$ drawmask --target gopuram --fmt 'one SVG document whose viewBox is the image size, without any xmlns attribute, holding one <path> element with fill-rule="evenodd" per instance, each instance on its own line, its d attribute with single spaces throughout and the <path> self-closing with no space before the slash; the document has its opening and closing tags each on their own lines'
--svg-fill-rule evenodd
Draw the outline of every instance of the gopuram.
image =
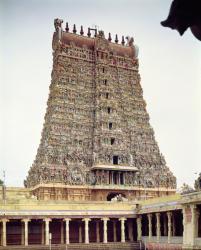
<svg viewBox="0 0 201 250">
<path fill-rule="evenodd" d="M 117 34 L 113 43 L 111 35 L 106 39 L 103 31 L 88 28 L 86 37 L 82 26 L 78 35 L 75 24 L 71 33 L 67 24 L 64 32 L 61 19 L 54 19 L 55 30 L 52 43 L 53 51 L 53 63 L 52 78 L 41 140 L 36 157 L 25 182 L 25 186 L 32 189 L 32 193 L 39 199 L 88 200 L 110 200 L 119 196 L 129 200 L 162 196 L 174 193 L 176 188 L 176 179 L 167 166 L 164 158 L 160 151 L 154 136 L 154 132 L 149 122 L 149 116 L 146 110 L 146 102 L 144 101 L 138 68 L 138 49 L 132 37 L 122 37 L 120 44 Z"/>
<path fill-rule="evenodd" d="M 89 28 L 85 36 L 82 25 L 79 34 L 74 26 L 71 33 L 67 23 L 64 31 L 62 27 L 63 20 L 55 19 L 55 30 L 52 43 L 53 51 L 53 63 L 52 78 L 41 140 L 35 160 L 24 183 L 26 187 L 6 187 L 4 182 L 0 182 L 0 250 L 135 250 L 163 250 L 201 249 L 201 173 L 195 183 L 195 190 L 184 184 L 185 192 L 176 193 L 176 179 L 168 168 L 155 139 L 153 130 L 150 125 L 142 90 L 138 68 L 138 49 L 131 37 L 122 38 L 120 44 L 116 35 L 113 43 L 111 35 L 106 39 L 103 31 Z"/>
</svg>

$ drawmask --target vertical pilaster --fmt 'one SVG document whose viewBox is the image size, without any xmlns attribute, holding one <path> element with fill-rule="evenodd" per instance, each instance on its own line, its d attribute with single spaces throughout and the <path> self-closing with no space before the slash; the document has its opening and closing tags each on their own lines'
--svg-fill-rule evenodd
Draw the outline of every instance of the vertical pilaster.
<svg viewBox="0 0 201 250">
<path fill-rule="evenodd" d="M 152 236 L 152 214 L 148 214 L 147 217 L 148 215 L 148 220 L 149 234 L 149 240 L 151 240 Z"/>
<path fill-rule="evenodd" d="M 113 241 L 116 242 L 117 240 L 117 234 L 116 227 L 117 221 L 115 220 L 113 220 Z"/>
<path fill-rule="evenodd" d="M 45 223 L 45 245 L 49 245 L 49 239 L 50 241 L 49 236 L 49 222 L 52 220 L 50 218 L 46 218 L 44 219 Z"/>
<path fill-rule="evenodd" d="M 100 241 L 100 222 L 98 219 L 96 222 L 96 242 L 99 243 Z"/>
<path fill-rule="evenodd" d="M 69 227 L 69 223 L 71 219 L 69 218 L 65 218 L 64 220 L 66 223 L 66 244 L 69 244 L 70 243 L 69 230 L 70 232 Z"/>
<path fill-rule="evenodd" d="M 121 242 L 125 242 L 125 224 L 126 218 L 123 217 L 119 219 L 121 223 Z"/>
<path fill-rule="evenodd" d="M 137 216 L 137 239 L 139 242 L 142 238 L 142 218 L 140 214 L 138 218 Z"/>
<path fill-rule="evenodd" d="M 23 219 L 22 222 L 24 222 L 24 245 L 27 246 L 28 246 L 28 222 L 31 220 L 29 219 Z"/>
<path fill-rule="evenodd" d="M 92 219 L 88 218 L 84 218 L 83 220 L 85 223 L 85 244 L 89 244 L 89 221 Z"/>
<path fill-rule="evenodd" d="M 4 218 L 5 219 L 1 219 L 2 225 L 2 246 L 6 246 L 7 244 L 7 238 L 6 225 L 9 220 Z"/>
<path fill-rule="evenodd" d="M 104 218 L 106 217 L 102 218 L 103 222 L 103 243 L 107 243 L 107 220 L 108 222 L 109 218 Z"/>
<path fill-rule="evenodd" d="M 171 241 L 172 233 L 172 222 L 171 217 L 172 219 L 172 213 L 171 212 L 167 212 L 168 224 L 168 243 L 172 242 Z"/>
<path fill-rule="evenodd" d="M 160 240 L 161 234 L 161 230 L 160 226 L 161 228 L 160 221 L 160 213 L 156 213 L 156 228 L 157 238 L 157 242 L 161 241 Z"/>
</svg>

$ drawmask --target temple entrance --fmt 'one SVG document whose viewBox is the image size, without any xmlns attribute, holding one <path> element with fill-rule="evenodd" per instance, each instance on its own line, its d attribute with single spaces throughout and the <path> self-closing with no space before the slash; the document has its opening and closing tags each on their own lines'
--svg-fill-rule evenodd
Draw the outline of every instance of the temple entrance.
<svg viewBox="0 0 201 250">
<path fill-rule="evenodd" d="M 117 198 L 117 202 L 118 201 L 118 197 L 121 197 L 126 198 L 126 195 L 122 193 L 112 192 L 113 193 L 109 193 L 107 197 L 107 201 L 111 201 L 112 199 Z"/>
</svg>

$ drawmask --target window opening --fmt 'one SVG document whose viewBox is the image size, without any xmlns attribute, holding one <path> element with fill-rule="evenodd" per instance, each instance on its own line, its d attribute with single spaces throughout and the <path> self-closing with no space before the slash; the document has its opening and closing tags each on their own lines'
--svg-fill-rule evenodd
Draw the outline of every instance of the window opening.
<svg viewBox="0 0 201 250">
<path fill-rule="evenodd" d="M 108 99 L 109 95 L 109 93 L 106 93 L 106 99 Z"/>
<path fill-rule="evenodd" d="M 112 113 L 111 112 L 111 108 L 109 106 L 107 109 L 108 114 Z"/>
<path fill-rule="evenodd" d="M 115 138 L 111 138 L 111 144 L 112 146 L 115 142 Z"/>
<path fill-rule="evenodd" d="M 114 165 L 118 165 L 118 156 L 114 155 L 116 156 L 113 156 L 113 163 Z"/>
<path fill-rule="evenodd" d="M 110 121 L 109 126 L 110 131 L 111 130 L 113 125 Z"/>
</svg>

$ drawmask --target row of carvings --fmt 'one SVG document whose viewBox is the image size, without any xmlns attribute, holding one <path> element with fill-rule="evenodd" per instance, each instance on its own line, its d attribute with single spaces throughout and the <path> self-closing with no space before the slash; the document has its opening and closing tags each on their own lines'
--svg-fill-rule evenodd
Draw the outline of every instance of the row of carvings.
<svg viewBox="0 0 201 250">
<path fill-rule="evenodd" d="M 61 169 L 57 168 L 53 169 L 43 167 L 40 169 L 37 168 L 33 169 L 26 181 L 24 183 L 26 187 L 33 186 L 37 184 L 52 183 L 62 183 L 72 185 L 97 185 L 101 184 L 108 185 L 108 171 L 103 171 L 97 175 L 87 170 L 82 167 L 74 165 L 70 165 L 67 169 Z M 171 188 L 175 188 L 175 182 L 174 177 L 170 174 L 161 176 L 160 174 L 154 176 L 150 175 L 150 172 L 144 170 L 136 174 L 131 172 L 124 172 L 124 185 L 138 186 L 142 186 L 146 188 L 157 187 L 162 186 Z"/>
</svg>

